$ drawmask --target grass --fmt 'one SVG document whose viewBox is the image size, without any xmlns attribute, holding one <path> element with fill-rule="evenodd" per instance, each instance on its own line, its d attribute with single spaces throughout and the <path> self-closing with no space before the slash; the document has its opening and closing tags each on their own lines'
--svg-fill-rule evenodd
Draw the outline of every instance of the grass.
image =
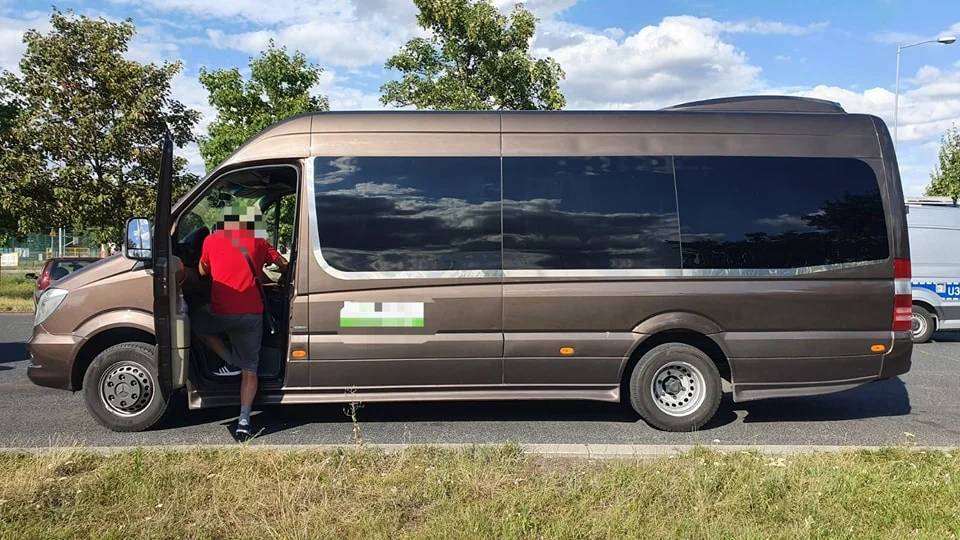
<svg viewBox="0 0 960 540">
<path fill-rule="evenodd" d="M 33 293 L 36 286 L 36 281 L 24 278 L 22 274 L 10 274 L 5 272 L 0 279 L 0 312 L 10 311 L 19 312 L 28 312 L 32 311 L 34 307 L 33 300 Z"/>
<path fill-rule="evenodd" d="M 960 524 L 960 454 L 893 449 L 876 452 L 812 454 L 776 458 L 753 453 L 723 454 L 706 449 L 659 460 L 598 461 L 525 456 L 515 446 L 458 450 L 415 448 L 388 455 L 373 450 L 293 452 L 247 449 L 174 452 L 142 451 L 106 456 L 60 451 L 37 456 L 0 454 L 0 538 L 148 537 L 221 538 L 631 538 L 654 537 L 707 538 L 957 538 Z"/>
</svg>

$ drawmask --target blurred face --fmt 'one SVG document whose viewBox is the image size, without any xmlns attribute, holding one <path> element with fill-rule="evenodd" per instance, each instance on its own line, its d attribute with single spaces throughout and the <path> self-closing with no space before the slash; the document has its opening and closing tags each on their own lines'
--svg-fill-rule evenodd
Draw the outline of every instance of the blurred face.
<svg viewBox="0 0 960 540">
<path fill-rule="evenodd" d="M 233 231 L 252 235 L 259 238 L 267 238 L 267 233 L 263 216 L 259 209 L 253 205 L 243 207 L 228 207 L 224 208 L 224 215 L 221 228 L 229 234 Z"/>
</svg>

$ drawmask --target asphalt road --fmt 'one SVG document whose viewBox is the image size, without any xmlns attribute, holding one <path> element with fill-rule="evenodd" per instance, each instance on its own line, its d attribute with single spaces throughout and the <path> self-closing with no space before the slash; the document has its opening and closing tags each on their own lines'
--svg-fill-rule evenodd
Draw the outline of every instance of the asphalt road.
<svg viewBox="0 0 960 540">
<path fill-rule="evenodd" d="M 762 445 L 893 445 L 905 443 L 905 433 L 912 433 L 918 445 L 960 445 L 960 333 L 937 336 L 936 341 L 915 348 L 913 370 L 905 376 L 826 396 L 769 400 L 736 405 L 726 396 L 714 421 L 698 434 L 664 433 L 651 428 L 617 404 L 581 402 L 526 402 L 399 404 L 366 404 L 357 412 L 361 435 L 365 442 L 377 444 L 406 443 L 676 444 L 707 443 Z M 167 424 L 146 433 L 122 434 L 103 429 L 90 418 L 79 394 L 33 386 L 26 377 L 27 353 L 22 343 L 30 336 L 32 316 L 0 314 L 0 447 L 79 445 L 99 446 L 220 444 L 234 442 L 229 431 L 237 413 L 233 408 L 193 411 L 180 406 Z M 272 407 L 255 414 L 255 423 L 264 429 L 257 441 L 270 444 L 340 444 L 352 442 L 353 427 L 342 405 Z"/>
</svg>

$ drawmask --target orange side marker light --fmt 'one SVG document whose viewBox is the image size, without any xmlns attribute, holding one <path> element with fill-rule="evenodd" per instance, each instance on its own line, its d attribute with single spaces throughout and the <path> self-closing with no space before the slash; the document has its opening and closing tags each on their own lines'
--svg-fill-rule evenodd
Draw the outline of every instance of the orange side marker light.
<svg viewBox="0 0 960 540">
<path fill-rule="evenodd" d="M 560 354 L 563 355 L 571 355 L 575 352 L 574 348 L 570 347 L 564 347 L 560 348 Z"/>
<path fill-rule="evenodd" d="M 877 353 L 885 352 L 886 351 L 886 347 L 884 345 L 880 344 L 876 344 L 871 346 L 871 351 Z"/>
<path fill-rule="evenodd" d="M 292 357 L 300 359 L 301 358 L 305 358 L 307 355 L 306 351 L 302 350 L 294 350 L 292 353 Z"/>
</svg>

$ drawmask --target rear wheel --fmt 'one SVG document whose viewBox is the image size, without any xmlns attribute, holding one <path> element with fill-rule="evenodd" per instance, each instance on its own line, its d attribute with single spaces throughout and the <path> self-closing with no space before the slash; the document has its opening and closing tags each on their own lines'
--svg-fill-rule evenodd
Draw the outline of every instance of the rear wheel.
<svg viewBox="0 0 960 540">
<path fill-rule="evenodd" d="M 169 404 L 168 397 L 160 391 L 154 358 L 155 346 L 137 342 L 129 342 L 113 346 L 100 353 L 93 361 L 84 376 L 83 391 L 86 405 L 91 414 L 98 423 L 114 431 L 125 432 L 142 431 L 150 428 L 165 417 Z"/>
<path fill-rule="evenodd" d="M 718 409 L 722 395 L 721 378 L 716 365 L 708 355 L 696 347 L 681 343 L 667 343 L 655 347 L 642 356 L 634 367 L 629 380 L 629 395 L 631 407 L 651 426 L 665 431 L 690 431 L 700 428 L 710 420 Z"/>
<path fill-rule="evenodd" d="M 923 343 L 929 340 L 935 330 L 935 321 L 931 313 L 921 306 L 913 305 L 912 318 L 912 335 L 914 343 Z"/>
</svg>

